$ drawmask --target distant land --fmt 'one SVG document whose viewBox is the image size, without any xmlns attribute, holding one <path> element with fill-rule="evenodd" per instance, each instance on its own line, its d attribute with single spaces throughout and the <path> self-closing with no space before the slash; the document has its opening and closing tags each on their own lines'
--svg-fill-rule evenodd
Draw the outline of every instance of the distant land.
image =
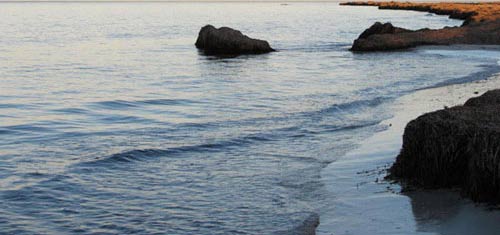
<svg viewBox="0 0 500 235">
<path fill-rule="evenodd" d="M 0 0 L 0 3 L 25 2 L 27 3 L 32 2 L 76 2 L 74 3 L 83 2 L 142 2 L 200 2 L 246 2 L 250 3 L 255 2 L 255 3 L 270 2 L 270 3 L 275 2 L 279 3 L 288 2 L 296 3 L 319 2 L 328 2 L 335 3 L 344 2 L 341 0 Z M 472 2 L 494 2 L 498 0 L 481 0 L 477 1 L 463 0 L 443 0 L 439 1 L 427 0 L 420 0 L 418 1 L 401 1 L 404 2 Z"/>
</svg>

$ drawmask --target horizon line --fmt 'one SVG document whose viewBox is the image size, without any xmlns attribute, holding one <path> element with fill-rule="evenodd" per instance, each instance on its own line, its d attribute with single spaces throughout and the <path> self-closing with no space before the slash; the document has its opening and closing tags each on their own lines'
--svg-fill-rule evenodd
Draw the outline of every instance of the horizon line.
<svg viewBox="0 0 500 235">
<path fill-rule="evenodd" d="M 250 2 L 263 3 L 285 3 L 289 2 L 296 3 L 306 3 L 310 2 L 312 3 L 317 2 L 326 3 L 330 2 L 332 3 L 336 3 L 352 1 L 367 1 L 365 0 L 0 0 L 0 3 L 104 3 L 137 2 L 141 2 L 148 3 L 146 2 L 157 3 L 165 3 L 200 2 L 208 3 L 212 2 L 216 3 L 219 2 L 252 3 Z M 438 3 L 440 2 L 444 2 L 469 3 L 492 2 L 500 2 L 499 0 L 434 0 L 395 0 L 397 2 L 434 2 Z M 385 2 L 394 1 L 394 0 L 375 0 L 378 1 Z"/>
<path fill-rule="evenodd" d="M 0 3 L 11 2 L 343 2 L 343 0 L 0 0 Z"/>
</svg>

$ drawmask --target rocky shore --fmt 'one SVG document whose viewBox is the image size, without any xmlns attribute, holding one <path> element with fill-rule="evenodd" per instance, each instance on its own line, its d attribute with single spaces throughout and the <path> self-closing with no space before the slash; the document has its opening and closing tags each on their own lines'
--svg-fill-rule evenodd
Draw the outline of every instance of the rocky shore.
<svg viewBox="0 0 500 235">
<path fill-rule="evenodd" d="M 500 202 L 500 115 L 500 90 L 492 90 L 479 97 L 469 99 L 464 105 L 445 109 L 425 114 L 408 123 L 405 129 L 403 137 L 403 146 L 401 151 L 390 171 L 390 178 L 400 181 L 407 185 L 433 189 L 438 188 L 460 188 L 465 195 L 478 202 L 487 202 L 496 204 Z"/>
<path fill-rule="evenodd" d="M 384 28 L 394 28 L 398 30 L 381 30 L 379 21 L 362 33 L 360 37 L 355 40 L 351 49 L 353 51 L 379 51 L 405 49 L 423 45 L 440 45 L 463 44 L 486 45 L 500 45 L 500 2 L 490 3 L 419 3 L 397 2 L 347 2 L 340 5 L 361 6 L 377 6 L 381 9 L 408 10 L 423 11 L 443 15 L 448 15 L 452 18 L 464 20 L 462 27 L 446 27 L 442 29 L 431 29 L 409 30 L 395 27 L 387 23 L 382 25 L 390 25 Z"/>
</svg>

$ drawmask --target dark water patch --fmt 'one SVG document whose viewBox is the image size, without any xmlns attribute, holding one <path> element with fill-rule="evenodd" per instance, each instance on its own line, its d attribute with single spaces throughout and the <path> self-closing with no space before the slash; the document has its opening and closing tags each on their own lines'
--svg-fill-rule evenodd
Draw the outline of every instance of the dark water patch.
<svg viewBox="0 0 500 235">
<path fill-rule="evenodd" d="M 59 109 L 55 109 L 51 111 L 59 113 L 76 114 L 86 114 L 90 111 L 89 110 L 80 108 L 63 108 Z"/>
<path fill-rule="evenodd" d="M 179 157 L 183 154 L 191 153 L 210 152 L 218 152 L 226 150 L 228 148 L 236 147 L 248 144 L 253 142 L 266 141 L 271 141 L 268 138 L 260 136 L 254 136 L 250 135 L 245 137 L 211 143 L 174 147 L 167 149 L 144 149 L 132 150 L 111 155 L 107 157 L 96 157 L 95 160 L 82 163 L 84 165 L 96 165 L 107 164 L 124 163 L 147 160 L 148 158 L 155 157 Z"/>
<path fill-rule="evenodd" d="M 182 106 L 194 104 L 199 104 L 203 102 L 193 100 L 185 99 L 151 99 L 149 100 L 135 101 L 138 103 L 140 103 L 152 105 L 164 105 L 168 106 L 175 105 L 182 105 Z"/>
<path fill-rule="evenodd" d="M 118 136 L 129 135 L 129 133 L 118 133 L 110 131 L 96 131 L 90 132 L 80 131 L 57 131 L 56 130 L 49 132 L 39 132 L 27 134 L 29 132 L 21 131 L 12 131 L 7 134 L 20 134 L 15 138 L 7 140 L 2 144 L 34 144 L 42 142 L 42 141 L 48 143 L 52 141 L 57 143 L 61 140 L 69 141 L 70 139 L 87 138 L 99 137 L 112 136 Z"/>
<path fill-rule="evenodd" d="M 296 155 L 287 155 L 275 153 L 261 153 L 262 157 L 263 156 L 274 158 L 290 159 L 295 161 L 302 162 L 310 164 L 323 164 L 325 163 L 319 160 L 320 159 L 315 158 L 312 156 L 308 157 Z"/>
<path fill-rule="evenodd" d="M 24 66 L 20 66 L 15 69 L 12 70 L 13 73 L 17 73 L 21 74 L 28 73 L 35 73 L 39 72 L 43 70 L 43 68 L 37 67 Z"/>
<path fill-rule="evenodd" d="M 217 122 L 207 122 L 205 123 L 185 123 L 177 124 L 175 129 L 182 129 L 186 128 L 200 130 L 204 129 L 213 128 L 219 126 Z"/>
<path fill-rule="evenodd" d="M 331 126 L 323 125 L 321 129 L 323 129 L 320 131 L 316 133 L 328 133 L 333 132 L 350 131 L 356 129 L 358 129 L 373 126 L 377 125 L 384 119 L 379 119 L 381 120 L 375 120 L 358 124 L 343 126 Z"/>
<path fill-rule="evenodd" d="M 339 51 L 343 51 L 343 47 L 344 48 L 348 46 L 351 46 L 351 43 L 333 42 L 334 43 L 328 42 L 330 43 L 322 43 L 307 45 L 293 45 L 281 46 L 284 48 L 279 51 L 288 51 L 309 52 L 324 52 Z"/>
<path fill-rule="evenodd" d="M 30 204 L 30 202 L 45 201 L 49 201 L 53 204 L 57 204 L 58 200 L 60 203 L 60 199 L 56 195 L 52 193 L 48 193 L 42 189 L 38 187 L 34 187 L 25 187 L 21 189 L 17 190 L 11 190 L 3 191 L 1 195 L 0 195 L 2 199 L 8 201 L 13 202 L 17 202 L 25 204 Z M 44 205 L 45 208 L 49 205 Z M 40 213 L 38 210 L 36 213 Z"/>
<path fill-rule="evenodd" d="M 4 109 L 15 108 L 19 108 L 24 105 L 18 104 L 0 104 L 0 109 Z"/>
<path fill-rule="evenodd" d="M 147 105 L 158 106 L 186 106 L 194 104 L 199 104 L 204 102 L 187 99 L 147 99 L 145 100 L 140 100 L 132 101 L 122 100 L 104 101 L 92 103 L 91 106 L 108 109 L 129 109 L 143 107 Z"/>
<path fill-rule="evenodd" d="M 31 104 L 13 103 L 2 103 L 4 104 L 0 104 L 0 109 L 32 109 L 38 107 L 35 105 Z"/>
<path fill-rule="evenodd" d="M 301 214 L 296 217 L 303 219 L 300 221 L 296 221 L 295 224 L 297 224 L 293 229 L 280 231 L 273 233 L 273 235 L 315 235 L 316 233 L 316 228 L 320 223 L 320 215 L 315 212 L 311 212 L 308 214 L 304 215 L 306 212 L 302 213 L 299 213 Z"/>
<path fill-rule="evenodd" d="M 483 68 L 478 72 L 474 73 L 461 77 L 450 79 L 446 81 L 437 83 L 437 84 L 431 86 L 415 89 L 418 90 L 422 90 L 427 89 L 447 86 L 455 84 L 461 84 L 471 82 L 488 79 L 490 77 L 494 74 L 499 73 L 500 73 L 500 66 L 497 65 L 495 60 L 495 63 L 489 64 L 484 64 L 480 66 L 479 67 Z"/>
<path fill-rule="evenodd" d="M 0 135 L 8 135 L 16 133 L 14 130 L 9 130 L 2 128 L 0 128 Z"/>
<path fill-rule="evenodd" d="M 104 67 L 90 66 L 80 66 L 72 68 L 76 70 L 81 70 L 95 72 L 103 72 L 105 73 L 109 72 L 113 72 L 117 70 L 116 69 L 108 67 Z"/>
<path fill-rule="evenodd" d="M 356 100 L 348 102 L 336 104 L 334 104 L 326 108 L 314 112 L 312 113 L 317 113 L 318 115 L 322 115 L 330 113 L 339 112 L 346 112 L 368 107 L 368 108 L 372 108 L 377 106 L 381 104 L 390 99 L 389 97 L 373 97 L 375 98 L 368 99 Z"/>
<path fill-rule="evenodd" d="M 30 173 L 25 173 L 23 176 L 26 178 L 46 178 L 50 176 L 50 174 L 43 173 L 39 172 L 28 172 Z"/>
<path fill-rule="evenodd" d="M 300 176 L 293 176 L 295 177 L 290 177 L 286 180 L 280 181 L 277 185 L 282 187 L 289 188 L 299 189 L 311 191 L 316 189 L 322 186 L 323 185 L 319 180 L 318 182 L 319 175 L 318 178 L 312 178 L 308 180 L 301 179 Z"/>
<path fill-rule="evenodd" d="M 121 100 L 116 100 L 112 101 L 104 101 L 92 103 L 91 106 L 93 106 L 104 109 L 117 109 L 122 110 L 129 109 L 133 108 L 138 107 L 137 103 L 129 101 Z"/>
<path fill-rule="evenodd" d="M 6 130 L 16 131 L 23 132 L 37 132 L 41 133 L 54 132 L 54 129 L 41 126 L 37 124 L 21 124 L 23 125 L 4 126 L 3 129 Z"/>
<path fill-rule="evenodd" d="M 134 123 L 144 123 L 153 124 L 158 122 L 156 120 L 140 117 L 127 115 L 123 115 L 111 114 L 110 115 L 106 115 L 98 118 L 99 121 L 102 122 L 112 124 Z"/>
</svg>

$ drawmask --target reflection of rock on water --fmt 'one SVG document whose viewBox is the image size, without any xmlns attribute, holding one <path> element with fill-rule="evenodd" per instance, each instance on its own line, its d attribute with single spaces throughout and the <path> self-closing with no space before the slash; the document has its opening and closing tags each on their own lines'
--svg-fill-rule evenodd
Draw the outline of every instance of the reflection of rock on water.
<svg viewBox="0 0 500 235">
<path fill-rule="evenodd" d="M 477 205 L 468 200 L 462 198 L 458 193 L 450 191 L 434 190 L 436 191 L 415 191 L 404 194 L 409 197 L 411 201 L 412 211 L 414 215 L 418 232 L 435 233 L 443 235 L 498 235 L 500 230 L 500 213 L 496 210 L 487 210 L 481 205 Z"/>
<path fill-rule="evenodd" d="M 316 213 L 311 213 L 303 222 L 294 228 L 290 231 L 284 231 L 274 234 L 277 235 L 315 235 L 316 233 L 316 229 L 318 226 L 320 222 L 320 218 L 318 214 Z"/>
<path fill-rule="evenodd" d="M 463 202 L 458 194 L 453 192 L 439 191 L 431 192 L 433 191 L 415 191 L 404 194 L 411 199 L 412 211 L 418 224 L 424 225 L 424 227 L 431 225 L 436 222 L 443 221 L 455 214 L 456 214 L 460 211 L 460 207 Z"/>
</svg>

